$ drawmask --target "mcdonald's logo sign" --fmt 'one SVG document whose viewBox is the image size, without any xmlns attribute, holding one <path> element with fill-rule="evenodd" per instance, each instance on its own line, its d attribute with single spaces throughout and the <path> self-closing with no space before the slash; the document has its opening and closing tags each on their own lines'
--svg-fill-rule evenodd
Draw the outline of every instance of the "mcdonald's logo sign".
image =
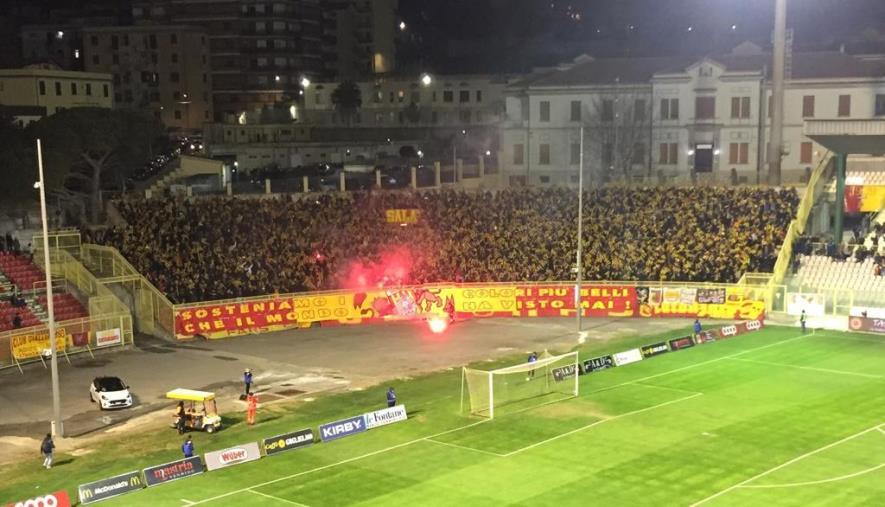
<svg viewBox="0 0 885 507">
<path fill-rule="evenodd" d="M 80 503 L 87 504 L 117 496 L 143 488 L 144 484 L 140 471 L 134 471 L 112 477 L 89 483 L 78 486 L 78 492 Z"/>
</svg>

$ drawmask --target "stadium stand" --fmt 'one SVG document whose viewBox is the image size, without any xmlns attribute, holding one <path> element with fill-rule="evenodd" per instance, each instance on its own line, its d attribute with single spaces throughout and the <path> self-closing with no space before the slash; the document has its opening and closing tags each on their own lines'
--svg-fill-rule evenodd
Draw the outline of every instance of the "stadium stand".
<svg viewBox="0 0 885 507">
<path fill-rule="evenodd" d="M 33 289 L 35 283 L 44 279 L 45 277 L 42 271 L 29 260 L 27 256 L 11 252 L 0 252 L 0 270 L 7 279 L 21 290 L 28 290 Z"/>
<path fill-rule="evenodd" d="M 18 313 L 22 320 L 22 328 L 34 326 L 40 323 L 39 318 L 32 312 L 30 308 L 26 306 L 22 307 L 14 307 L 9 301 L 0 301 L 0 332 L 14 329 L 13 320 Z"/>
<path fill-rule="evenodd" d="M 841 260 L 822 255 L 802 256 L 800 267 L 797 276 L 803 286 L 819 289 L 847 289 L 859 292 L 880 292 L 885 293 L 885 276 L 881 276 L 882 267 L 884 264 L 881 256 L 873 257 L 867 257 L 859 262 L 852 258 Z M 879 276 L 877 276 L 877 266 L 879 271 Z"/>
<path fill-rule="evenodd" d="M 55 321 L 61 321 L 85 317 L 88 317 L 88 312 L 76 298 L 76 297 L 69 293 L 53 294 L 54 310 Z M 37 298 L 37 302 L 48 315 L 48 299 L 46 295 L 42 295 Z"/>
<path fill-rule="evenodd" d="M 113 245 L 173 301 L 182 302 L 343 287 L 354 265 L 371 266 L 384 262 L 385 255 L 405 249 L 405 271 L 367 281 L 370 285 L 398 283 L 567 280 L 573 278 L 577 195 L 572 189 L 510 189 L 494 193 L 427 192 L 327 194 L 290 201 L 211 197 L 193 200 L 123 200 L 116 204 L 127 225 L 96 235 L 83 231 L 87 241 Z M 585 280 L 665 280 L 735 282 L 746 271 L 770 271 L 799 200 L 794 190 L 701 187 L 651 189 L 614 187 L 588 192 L 585 201 Z M 386 209 L 418 209 L 421 217 L 415 224 L 388 223 Z"/>
</svg>

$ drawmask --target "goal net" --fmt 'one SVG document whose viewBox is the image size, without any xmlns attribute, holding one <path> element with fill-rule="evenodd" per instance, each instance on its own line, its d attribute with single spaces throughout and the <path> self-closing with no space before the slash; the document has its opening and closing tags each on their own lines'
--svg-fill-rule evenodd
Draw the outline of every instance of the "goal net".
<svg viewBox="0 0 885 507">
<path fill-rule="evenodd" d="M 522 411 L 533 407 L 558 401 L 578 395 L 578 353 L 574 352 L 554 356 L 545 351 L 536 361 L 493 370 L 481 370 L 464 367 L 462 373 L 461 400 L 462 414 L 466 403 L 469 403 L 470 414 L 491 418 L 507 413 Z"/>
</svg>

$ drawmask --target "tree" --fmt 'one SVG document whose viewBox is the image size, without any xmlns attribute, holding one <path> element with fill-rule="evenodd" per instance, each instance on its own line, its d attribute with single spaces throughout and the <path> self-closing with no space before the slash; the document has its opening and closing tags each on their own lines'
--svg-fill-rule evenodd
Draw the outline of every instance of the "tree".
<svg viewBox="0 0 885 507">
<path fill-rule="evenodd" d="M 348 126 L 359 109 L 362 105 L 362 99 L 361 92 L 358 86 L 354 81 L 346 80 L 339 84 L 333 92 L 331 96 L 332 103 L 335 105 L 336 112 Z"/>
<path fill-rule="evenodd" d="M 28 131 L 30 139 L 42 139 L 44 167 L 47 190 L 59 190 L 88 195 L 91 222 L 95 223 L 99 221 L 102 209 L 101 194 L 103 180 L 122 181 L 136 168 L 147 162 L 154 153 L 156 144 L 163 142 L 163 129 L 161 124 L 148 115 L 133 111 L 92 108 L 75 108 L 59 112 L 29 126 Z"/>
<path fill-rule="evenodd" d="M 33 184 L 37 179 L 35 151 L 35 145 L 29 141 L 25 130 L 14 124 L 11 118 L 3 117 L 0 120 L 0 158 L 3 162 L 0 166 L 0 202 L 16 205 L 34 201 L 37 195 L 33 188 Z"/>
<path fill-rule="evenodd" d="M 650 94 L 634 87 L 615 87 L 597 95 L 588 108 L 583 112 L 585 129 L 585 153 L 589 154 L 591 183 L 603 184 L 616 179 L 628 180 L 640 171 L 646 176 L 650 175 L 652 103 Z"/>
</svg>

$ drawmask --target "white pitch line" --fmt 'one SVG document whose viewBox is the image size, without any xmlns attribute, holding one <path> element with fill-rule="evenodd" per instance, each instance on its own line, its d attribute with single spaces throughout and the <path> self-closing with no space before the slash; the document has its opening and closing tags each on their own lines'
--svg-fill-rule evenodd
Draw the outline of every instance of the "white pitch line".
<svg viewBox="0 0 885 507">
<path fill-rule="evenodd" d="M 195 503 L 191 501 L 186 499 L 180 499 L 184 504 L 186 506 L 190 506 L 194 504 Z"/>
<path fill-rule="evenodd" d="M 448 442 L 445 442 L 429 438 L 425 441 L 437 444 L 454 448 L 466 450 L 483 454 L 496 457 L 506 457 L 506 455 L 502 454 L 471 447 L 465 446 L 460 445 Z"/>
<path fill-rule="evenodd" d="M 742 488 L 755 488 L 759 489 L 768 488 L 785 488 L 798 487 L 821 484 L 849 479 L 870 473 L 885 467 L 885 462 L 876 466 L 850 474 L 832 478 L 820 480 L 795 483 L 778 484 L 770 485 L 749 485 L 739 486 Z"/>
<path fill-rule="evenodd" d="M 733 354 L 716 358 L 698 363 L 691 364 L 686 366 L 644 377 L 609 386 L 596 390 L 582 394 L 591 394 L 616 388 L 675 373 L 731 358 L 738 357 L 745 354 L 795 341 L 804 338 L 813 336 L 813 332 L 804 335 L 749 349 Z"/>
<path fill-rule="evenodd" d="M 470 424 L 424 437 L 419 438 L 343 460 L 274 479 L 205 499 L 190 503 L 193 505 L 197 505 L 206 503 L 223 498 L 268 485 L 298 477 L 341 465 L 349 463 L 411 445 L 416 443 L 481 424 L 488 422 L 490 420 L 482 420 Z"/>
<path fill-rule="evenodd" d="M 688 400 L 703 395 L 703 393 L 696 393 L 689 396 L 665 402 L 652 406 L 603 419 L 550 438 L 546 439 L 505 454 L 504 457 L 509 457 L 525 451 L 585 430 L 600 424 L 662 407 L 668 405 Z"/>
<path fill-rule="evenodd" d="M 885 428 L 884 430 L 881 426 L 880 428 L 879 426 L 878 431 L 884 435 L 885 435 Z"/>
<path fill-rule="evenodd" d="M 801 455 L 740 482 L 716 493 L 690 505 L 690 507 L 696 507 L 733 490 L 741 487 L 753 481 L 783 468 L 799 461 L 805 458 L 836 446 L 872 431 L 879 430 L 883 424 L 882 423 L 829 444 Z"/>
<path fill-rule="evenodd" d="M 862 377 L 878 379 L 882 379 L 883 377 L 879 375 L 869 374 L 839 370 L 789 364 L 742 358 L 730 358 L 733 360 L 754 363 L 762 365 L 779 366 L 813 371 Z"/>
<path fill-rule="evenodd" d="M 309 507 L 309 506 L 282 498 L 275 496 L 263 493 L 252 489 L 248 489 L 247 491 L 270 499 L 299 507 Z"/>
</svg>

